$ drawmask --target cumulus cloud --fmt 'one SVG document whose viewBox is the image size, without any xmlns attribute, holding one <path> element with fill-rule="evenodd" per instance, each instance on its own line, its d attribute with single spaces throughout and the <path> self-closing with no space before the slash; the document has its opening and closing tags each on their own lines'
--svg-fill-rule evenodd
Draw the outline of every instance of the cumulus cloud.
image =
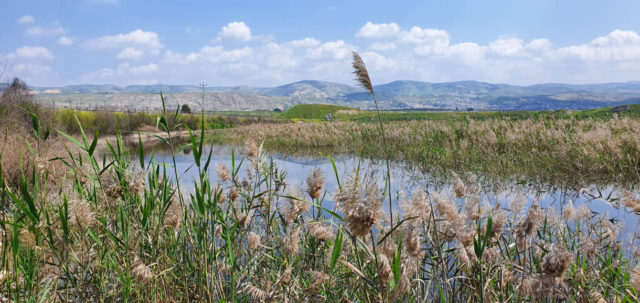
<svg viewBox="0 0 640 303">
<path fill-rule="evenodd" d="M 377 23 L 368 22 L 356 33 L 356 37 L 371 38 L 378 38 L 393 37 L 397 35 L 400 31 L 400 27 L 395 23 Z"/>
<path fill-rule="evenodd" d="M 614 61 L 619 60 L 624 61 L 640 59 L 640 35 L 633 31 L 616 30 L 606 35 L 592 40 L 589 44 L 585 44 L 565 47 L 558 50 L 558 55 L 566 57 L 576 57 L 586 61 Z"/>
<path fill-rule="evenodd" d="M 490 51 L 500 55 L 509 56 L 515 55 L 520 53 L 520 52 L 523 47 L 523 40 L 518 38 L 509 38 L 507 39 L 499 39 L 489 44 L 488 48 Z"/>
<path fill-rule="evenodd" d="M 374 42 L 376 43 L 372 43 L 369 47 L 369 49 L 377 51 L 382 51 L 393 50 L 397 49 L 397 47 L 396 43 L 392 42 L 385 43 L 379 42 Z"/>
<path fill-rule="evenodd" d="M 308 49 L 307 53 L 309 58 L 316 59 L 328 58 L 331 59 L 339 59 L 350 58 L 352 50 L 358 49 L 355 46 L 347 44 L 342 40 L 337 40 L 323 43 L 317 47 Z"/>
<path fill-rule="evenodd" d="M 322 43 L 318 40 L 314 39 L 315 38 L 305 37 L 307 38 L 303 38 L 303 39 L 291 41 L 287 44 L 293 47 L 314 47 Z"/>
<path fill-rule="evenodd" d="M 120 64 L 115 67 L 97 70 L 84 76 L 85 82 L 118 83 L 122 85 L 135 82 L 156 81 L 163 83 L 196 83 L 204 79 L 217 85 L 243 85 L 264 86 L 275 85 L 307 79 L 313 79 L 353 84 L 351 69 L 351 51 L 360 50 L 376 84 L 402 79 L 436 82 L 466 80 L 477 80 L 497 83 L 528 84 L 547 82 L 589 82 L 626 81 L 636 79 L 640 71 L 640 35 L 633 31 L 616 30 L 581 44 L 559 47 L 546 38 L 524 39 L 516 36 L 498 37 L 486 43 L 458 40 L 443 29 L 414 26 L 404 28 L 394 23 L 379 24 L 368 22 L 357 31 L 353 40 L 321 40 L 310 36 L 280 42 L 276 37 L 252 36 L 250 28 L 241 22 L 231 22 L 220 31 L 218 38 L 206 45 L 186 51 L 164 50 L 162 60 L 153 63 L 145 62 L 140 65 Z M 131 33 L 98 38 L 82 44 L 87 49 L 118 49 L 117 58 L 123 60 L 144 60 L 151 51 L 165 49 L 155 33 L 139 30 Z M 236 41 L 247 42 L 239 47 Z M 137 39 L 142 35 L 149 39 Z"/>
<path fill-rule="evenodd" d="M 38 47 L 26 46 L 17 49 L 14 53 L 9 54 L 8 57 L 10 59 L 18 58 L 19 59 L 38 59 L 53 60 L 54 56 L 50 50 L 44 47 Z"/>
<path fill-rule="evenodd" d="M 119 59 L 139 59 L 144 55 L 144 51 L 131 47 L 128 47 L 124 49 L 117 55 L 118 60 Z"/>
<path fill-rule="evenodd" d="M 109 36 L 105 36 L 90 40 L 83 43 L 83 47 L 90 49 L 113 49 L 131 47 L 137 47 L 152 50 L 158 50 L 164 47 L 160 41 L 157 33 L 149 31 L 143 31 L 141 28 L 128 33 Z"/>
<path fill-rule="evenodd" d="M 34 36 L 56 36 L 65 34 L 66 32 L 62 27 L 58 26 L 48 27 L 33 26 L 28 28 L 25 32 L 29 35 Z"/>
<path fill-rule="evenodd" d="M 147 74 L 154 73 L 158 71 L 158 65 L 154 64 L 155 63 L 150 63 L 150 64 L 138 66 L 133 66 L 129 68 L 130 72 L 136 75 L 143 74 Z"/>
<path fill-rule="evenodd" d="M 18 24 L 30 24 L 35 22 L 35 21 L 34 17 L 29 15 L 25 15 L 18 19 Z"/>
<path fill-rule="evenodd" d="M 246 42 L 251 40 L 251 30 L 244 22 L 240 21 L 241 22 L 231 22 L 226 25 L 222 29 L 219 34 L 219 38 L 224 39 L 230 39 L 235 40 L 242 41 Z"/>
<path fill-rule="evenodd" d="M 67 37 L 63 36 L 56 41 L 58 45 L 68 46 L 73 44 L 73 40 Z"/>
</svg>

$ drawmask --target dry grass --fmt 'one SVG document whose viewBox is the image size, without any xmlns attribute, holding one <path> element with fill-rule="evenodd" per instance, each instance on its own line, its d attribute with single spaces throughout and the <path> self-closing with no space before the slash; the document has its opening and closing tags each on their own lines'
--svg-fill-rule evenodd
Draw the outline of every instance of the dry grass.
<svg viewBox="0 0 640 303">
<path fill-rule="evenodd" d="M 636 183 L 640 175 L 640 137 L 636 135 L 640 130 L 640 120 L 633 118 L 614 118 L 609 120 L 573 119 L 510 120 L 460 121 L 423 121 L 391 122 L 385 126 L 392 160 L 401 161 L 405 164 L 419 167 L 425 173 L 447 173 L 452 170 L 460 172 L 475 170 L 485 174 L 512 177 L 516 176 L 540 181 L 568 183 L 581 187 L 582 183 Z M 265 147 L 278 151 L 341 154 L 357 154 L 378 158 L 384 157 L 377 127 L 374 123 L 334 122 L 325 123 L 258 124 L 218 131 L 218 138 L 226 139 L 248 138 L 264 142 Z"/>
</svg>

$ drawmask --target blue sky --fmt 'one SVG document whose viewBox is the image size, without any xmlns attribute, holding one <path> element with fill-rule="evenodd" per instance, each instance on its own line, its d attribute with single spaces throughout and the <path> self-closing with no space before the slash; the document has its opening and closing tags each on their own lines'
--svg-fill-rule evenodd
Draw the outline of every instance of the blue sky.
<svg viewBox="0 0 640 303">
<path fill-rule="evenodd" d="M 586 83 L 640 80 L 640 1 L 593 1 L 561 0 L 475 1 L 452 0 L 430 1 L 161 1 L 105 0 L 60 0 L 40 1 L 20 0 L 4 4 L 0 16 L 0 61 L 5 68 L 3 78 L 18 76 L 35 86 L 54 86 L 83 83 L 124 85 L 161 83 L 170 84 L 195 84 L 203 80 L 213 86 L 224 85 L 272 86 L 307 79 L 352 83 L 350 71 L 351 50 L 358 51 L 364 58 L 375 84 L 404 79 L 436 82 L 470 80 L 517 84 L 529 84 L 551 82 Z"/>
</svg>

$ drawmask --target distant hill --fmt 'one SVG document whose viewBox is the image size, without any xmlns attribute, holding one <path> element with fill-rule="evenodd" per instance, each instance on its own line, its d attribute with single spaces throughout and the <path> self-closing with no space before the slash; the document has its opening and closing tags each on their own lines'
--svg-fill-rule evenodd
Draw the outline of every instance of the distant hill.
<svg viewBox="0 0 640 303">
<path fill-rule="evenodd" d="M 462 109 L 473 108 L 477 110 L 537 110 L 584 109 L 640 103 L 640 82 L 589 84 L 582 85 L 551 83 L 526 86 L 469 81 L 435 83 L 405 80 L 378 85 L 374 87 L 381 109 Z M 372 98 L 362 88 L 350 85 L 323 81 L 305 80 L 275 87 L 252 87 L 246 86 L 206 87 L 206 92 L 212 101 L 207 105 L 218 110 L 261 109 L 286 108 L 299 104 L 319 103 L 348 106 L 365 109 L 373 108 Z M 123 87 L 112 85 L 92 85 L 88 84 L 57 87 L 32 87 L 42 101 L 57 104 L 63 102 L 74 108 L 76 100 L 93 100 L 85 102 L 87 107 L 116 102 L 120 106 L 141 106 L 150 101 L 139 104 L 142 100 L 153 99 L 154 94 L 161 92 L 174 95 L 176 102 L 194 103 L 197 107 L 197 94 L 201 94 L 201 87 L 193 85 L 134 85 Z M 1 88 L 6 84 L 0 83 Z"/>
<path fill-rule="evenodd" d="M 337 99 L 342 98 L 348 94 L 360 91 L 360 89 L 350 85 L 321 81 L 305 80 L 268 89 L 264 89 L 263 91 L 266 95 L 290 97 L 300 99 Z"/>
</svg>

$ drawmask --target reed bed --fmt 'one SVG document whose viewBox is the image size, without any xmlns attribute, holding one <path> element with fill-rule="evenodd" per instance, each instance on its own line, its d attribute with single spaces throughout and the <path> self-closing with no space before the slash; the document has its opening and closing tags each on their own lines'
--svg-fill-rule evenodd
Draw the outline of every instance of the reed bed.
<svg viewBox="0 0 640 303">
<path fill-rule="evenodd" d="M 385 125 L 389 154 L 392 160 L 420 169 L 424 174 L 447 174 L 451 171 L 461 172 L 474 171 L 484 174 L 552 183 L 565 183 L 580 187 L 591 183 L 602 184 L 636 184 L 640 177 L 640 119 L 626 117 L 616 117 L 608 120 L 594 119 L 540 119 L 514 120 L 505 119 L 441 121 L 426 120 L 418 121 L 389 122 Z M 262 142 L 270 150 L 291 153 L 338 154 L 353 154 L 380 159 L 385 158 L 377 124 L 352 122 L 310 123 L 301 122 L 284 124 L 260 124 L 243 126 L 232 129 L 217 131 L 217 140 L 237 140 L 250 139 Z"/>
<path fill-rule="evenodd" d="M 17 302 L 118 301 L 149 302 L 215 302 L 226 301 L 253 302 L 433 302 L 560 302 L 638 302 L 640 286 L 637 233 L 623 233 L 617 224 L 583 206 L 575 208 L 568 200 L 564 208 L 542 208 L 536 201 L 523 196 L 506 205 L 491 205 L 479 196 L 479 185 L 454 178 L 451 192 L 435 192 L 419 187 L 412 193 L 397 193 L 395 201 L 401 208 L 392 221 L 382 207 L 387 195 L 383 181 L 357 170 L 347 176 L 313 169 L 301 189 L 285 182 L 286 174 L 266 155 L 261 141 L 248 141 L 242 159 L 233 154 L 231 168 L 211 161 L 211 155 L 204 153 L 204 131 L 190 135 L 194 166 L 198 173 L 194 192 L 184 192 L 178 182 L 178 171 L 170 164 L 145 161 L 144 149 L 126 150 L 119 135 L 108 146 L 108 156 L 100 156 L 95 148 L 98 136 L 89 141 L 80 127 L 81 139 L 69 138 L 69 154 L 36 164 L 25 163 L 17 185 L 8 184 L 0 175 L 1 228 L 0 267 L 0 300 Z M 494 122 L 460 130 L 466 140 L 496 137 L 495 144 L 511 148 L 501 141 L 519 135 L 524 140 L 535 138 L 534 133 L 558 140 L 567 139 L 567 131 L 549 130 L 531 122 L 503 122 L 522 129 L 511 135 L 498 132 L 502 123 Z M 421 123 L 404 127 L 392 124 L 387 133 L 393 143 L 424 131 L 449 133 L 454 125 Z M 344 135 L 345 128 L 353 128 L 353 139 L 362 140 L 362 129 L 373 126 L 352 124 L 300 125 L 312 139 L 327 135 L 327 129 Z M 170 134 L 182 126 L 165 112 L 159 121 L 159 128 L 168 134 L 161 140 L 174 152 L 181 150 Z M 626 191 L 618 197 L 622 206 L 634 211 L 640 210 L 638 195 Z M 621 138 L 637 123 L 630 121 L 626 124 L 608 124 Z M 328 189 L 323 185 L 328 177 L 338 178 L 338 189 Z M 604 148 L 598 139 L 585 150 Z M 64 173 L 49 166 L 54 163 L 64 163 Z M 264 130 L 271 136 L 289 126 Z M 32 140 L 44 141 L 36 127 Z M 216 170 L 217 180 L 209 179 L 209 171 Z M 560 150 L 547 143 L 546 149 Z"/>
</svg>

